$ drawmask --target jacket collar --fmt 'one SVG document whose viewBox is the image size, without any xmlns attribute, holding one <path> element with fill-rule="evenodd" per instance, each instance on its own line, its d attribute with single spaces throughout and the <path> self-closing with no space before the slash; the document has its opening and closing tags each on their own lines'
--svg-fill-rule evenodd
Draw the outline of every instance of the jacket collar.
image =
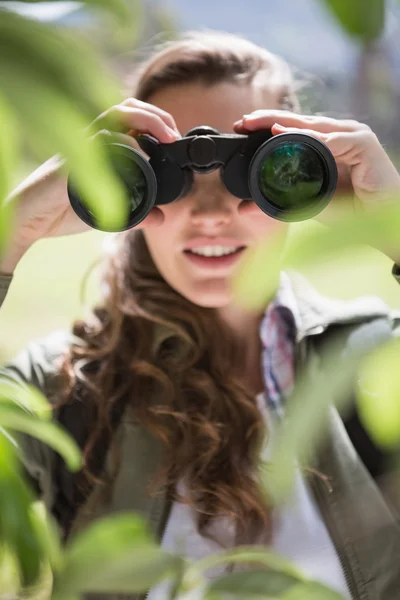
<svg viewBox="0 0 400 600">
<path fill-rule="evenodd" d="M 342 300 L 325 296 L 317 291 L 305 277 L 296 271 L 282 271 L 280 275 L 280 281 L 274 301 L 275 306 L 284 307 L 291 313 L 296 329 L 296 342 L 301 341 L 304 337 L 321 333 L 330 325 L 362 321 L 366 318 L 383 317 L 390 313 L 390 308 L 382 299 L 376 296 L 363 296 L 350 300 Z"/>
</svg>

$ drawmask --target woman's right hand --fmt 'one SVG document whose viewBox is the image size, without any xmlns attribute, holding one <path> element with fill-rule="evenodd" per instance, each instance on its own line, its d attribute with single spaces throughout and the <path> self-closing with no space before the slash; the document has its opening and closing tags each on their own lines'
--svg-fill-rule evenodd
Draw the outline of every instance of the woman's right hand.
<svg viewBox="0 0 400 600">
<path fill-rule="evenodd" d="M 6 201 L 15 203 L 15 209 L 11 235 L 5 251 L 0 261 L 0 271 L 4 273 L 12 273 L 22 256 L 38 239 L 56 237 L 89 231 L 90 227 L 77 216 L 70 203 L 67 192 L 67 176 L 62 172 L 63 160 L 58 157 L 53 157 L 42 165 L 29 176 L 15 189 Z M 162 143 L 172 143 L 181 137 L 172 116 L 158 107 L 134 98 L 128 98 L 120 104 L 112 107 L 100 115 L 93 124 L 99 130 L 103 121 L 107 122 L 111 118 L 119 122 L 126 133 L 120 135 L 125 142 L 140 150 L 132 135 L 139 133 L 150 133 Z M 157 226 L 162 223 L 164 217 L 160 209 L 154 207 L 147 216 L 136 228 L 145 228 Z"/>
</svg>

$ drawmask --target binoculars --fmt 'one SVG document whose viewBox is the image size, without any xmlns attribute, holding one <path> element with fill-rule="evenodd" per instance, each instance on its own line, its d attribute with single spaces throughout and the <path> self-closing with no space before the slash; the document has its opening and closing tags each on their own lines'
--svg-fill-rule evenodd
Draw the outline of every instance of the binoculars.
<svg viewBox="0 0 400 600">
<path fill-rule="evenodd" d="M 258 130 L 247 135 L 235 134 L 222 134 L 216 129 L 206 126 L 192 128 L 183 138 L 165 145 L 149 134 L 140 134 L 135 137 L 141 149 L 149 156 L 149 160 L 138 151 L 118 141 L 105 142 L 111 162 L 126 188 L 129 205 L 127 220 L 117 230 L 122 231 L 135 227 L 144 219 L 153 207 L 174 202 L 190 193 L 194 172 L 204 174 L 219 169 L 222 182 L 231 194 L 245 201 L 253 201 L 264 213 L 278 220 L 289 222 L 300 221 L 314 217 L 327 206 L 336 189 L 338 174 L 334 157 L 325 144 L 308 134 L 287 132 L 273 136 L 270 129 Z M 96 216 L 86 205 L 74 186 L 72 173 L 68 179 L 68 196 L 74 211 L 85 223 L 96 229 L 100 229 L 96 221 Z"/>
</svg>

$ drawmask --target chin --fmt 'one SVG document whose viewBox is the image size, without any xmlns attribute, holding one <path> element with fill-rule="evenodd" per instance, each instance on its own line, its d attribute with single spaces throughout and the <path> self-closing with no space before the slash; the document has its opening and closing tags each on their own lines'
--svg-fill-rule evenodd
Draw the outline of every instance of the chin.
<svg viewBox="0 0 400 600">
<path fill-rule="evenodd" d="M 198 306 L 209 308 L 222 308 L 231 304 L 233 299 L 233 294 L 229 284 L 229 280 L 221 278 L 219 279 L 211 279 L 199 281 L 182 281 L 182 278 L 179 282 L 171 277 L 167 280 L 171 287 L 190 302 Z"/>
<path fill-rule="evenodd" d="M 191 293 L 184 294 L 187 299 L 191 302 L 199 306 L 210 308 L 221 308 L 230 305 L 232 301 L 232 295 L 227 292 L 215 291 L 208 290 L 201 292 L 198 291 L 194 292 L 191 289 Z"/>
</svg>

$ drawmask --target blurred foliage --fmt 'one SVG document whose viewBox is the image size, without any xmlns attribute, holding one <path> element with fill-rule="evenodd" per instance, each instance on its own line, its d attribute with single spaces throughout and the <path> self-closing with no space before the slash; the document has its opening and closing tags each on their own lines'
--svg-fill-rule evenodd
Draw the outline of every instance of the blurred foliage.
<svg viewBox="0 0 400 600">
<path fill-rule="evenodd" d="M 5 141 L 1 142 L 2 157 L 0 161 L 2 188 L 0 202 L 4 204 L 10 181 L 10 161 L 18 155 L 16 147 L 17 141 L 23 137 L 24 142 L 34 156 L 41 162 L 60 151 L 66 161 L 66 170 L 73 171 L 76 184 L 88 205 L 98 216 L 99 225 L 109 230 L 115 229 L 124 219 L 127 208 L 126 190 L 110 167 L 104 147 L 99 139 L 87 137 L 86 130 L 97 116 L 122 99 L 116 82 L 100 63 L 87 44 L 71 38 L 63 32 L 18 15 L 8 10 L 0 9 L 0 107 L 4 117 L 1 121 L 0 140 L 7 140 L 11 150 L 9 158 Z M 1 213 L 1 223 L 7 222 L 6 214 Z M 9 135 L 10 123 L 17 135 Z M 12 204 L 5 202 L 9 211 Z M 108 202 L 113 196 L 113 203 Z M 85 61 L 80 60 L 85 55 Z"/>
<path fill-rule="evenodd" d="M 376 248 L 397 248 L 400 223 L 400 210 L 399 203 L 395 198 L 393 203 L 382 208 L 363 213 L 353 210 L 351 198 L 337 208 L 329 207 L 332 215 L 329 226 L 299 228 L 286 247 L 284 247 L 284 232 L 271 236 L 262 244 L 258 245 L 244 256 L 237 271 L 233 285 L 237 300 L 245 307 L 259 310 L 268 302 L 275 290 L 277 277 L 280 269 L 290 269 L 299 270 L 311 265 L 329 266 L 331 259 L 351 257 L 352 252 L 363 244 L 371 245 Z"/>
<path fill-rule="evenodd" d="M 0 387 L 0 593 L 10 594 L 23 588 L 33 590 L 40 582 L 47 563 L 54 583 L 52 594 L 56 600 L 78 600 L 84 591 L 115 592 L 144 591 L 165 577 L 176 584 L 171 597 L 188 598 L 192 592 L 200 592 L 204 598 L 215 599 L 233 595 L 238 598 L 266 598 L 338 600 L 339 594 L 303 577 L 289 562 L 264 548 L 239 548 L 193 563 L 159 548 L 139 516 L 125 515 L 101 520 L 73 538 L 62 549 L 55 524 L 27 487 L 21 469 L 18 441 L 20 435 L 34 436 L 61 454 L 71 470 L 80 469 L 81 459 L 78 447 L 51 419 L 52 413 L 47 401 L 34 388 L 14 386 L 5 380 Z M 25 146 L 39 162 L 59 152 L 66 158 L 66 169 L 75 171 L 78 186 L 106 230 L 115 228 L 124 219 L 125 191 L 110 168 L 100 141 L 87 140 L 87 128 L 100 113 L 121 100 L 118 84 L 82 39 L 0 8 L 0 201 L 3 205 L 0 217 L 0 243 L 6 244 L 12 204 L 4 200 L 10 191 Z M 275 451 L 273 462 L 277 475 L 265 477 L 261 467 L 260 476 L 274 498 L 284 498 L 293 483 L 293 463 L 296 457 L 306 460 L 322 433 L 327 411 L 334 398 L 321 392 L 330 388 L 336 397 L 345 398 L 359 373 L 358 397 L 364 420 L 373 437 L 383 445 L 396 445 L 400 436 L 400 416 L 396 401 L 399 384 L 396 372 L 398 345 L 394 343 L 378 350 L 363 362 L 359 356 L 349 360 L 339 374 L 332 367 L 330 379 L 305 379 L 298 382 L 282 436 Z M 253 308 L 263 306 L 273 293 L 279 268 L 300 269 L 330 263 L 339 257 L 345 264 L 355 247 L 367 242 L 398 244 L 399 213 L 391 210 L 363 219 L 340 215 L 330 228 L 299 228 L 280 262 L 282 240 L 270 240 L 242 263 L 235 285 L 238 300 Z M 379 38 L 384 26 L 384 0 L 369 1 L 321 0 L 331 10 L 347 33 L 365 43 Z M 86 267 L 79 244 L 95 257 L 105 236 L 94 233 L 72 241 L 58 240 L 50 243 L 75 249 L 73 255 L 66 258 L 76 278 L 77 268 Z M 136 4 L 117 0 L 86 0 L 87 4 L 110 11 L 134 30 L 138 28 Z M 230 574 L 209 582 L 205 576 L 206 570 L 215 565 L 234 562 L 255 564 L 249 572 Z M 330 364 L 336 364 L 337 349 L 331 348 Z M 159 13 L 159 20 L 165 25 L 168 14 Z M 72 279 L 62 269 L 67 288 Z M 15 569 L 15 578 L 9 577 L 8 565 Z M 43 313 L 49 319 L 51 310 L 44 306 Z M 32 271 L 29 276 L 37 280 L 41 275 Z M 61 288 L 60 301 L 66 302 L 65 294 Z M 40 244 L 33 252 L 46 252 Z"/>
<path fill-rule="evenodd" d="M 385 0 L 321 0 L 321 2 L 327 6 L 338 21 L 345 32 L 355 39 L 362 42 L 367 42 L 378 39 L 383 32 L 385 20 Z"/>
<path fill-rule="evenodd" d="M 387 449 L 398 448 L 400 444 L 400 372 L 398 366 L 400 362 L 400 356 L 399 337 L 368 355 L 361 368 L 357 388 L 357 392 L 361 418 L 372 438 L 380 446 Z"/>
</svg>

